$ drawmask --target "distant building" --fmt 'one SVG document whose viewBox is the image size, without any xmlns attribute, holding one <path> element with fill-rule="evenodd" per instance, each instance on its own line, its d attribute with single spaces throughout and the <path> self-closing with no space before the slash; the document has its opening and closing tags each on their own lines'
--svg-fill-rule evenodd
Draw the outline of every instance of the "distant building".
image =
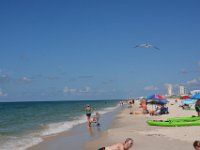
<svg viewBox="0 0 200 150">
<path fill-rule="evenodd" d="M 172 96 L 173 94 L 173 88 L 171 84 L 169 84 L 166 86 L 167 90 L 167 94 L 168 96 Z"/>
<path fill-rule="evenodd" d="M 189 92 L 191 93 L 189 94 L 194 95 L 200 93 L 200 90 L 194 90 Z"/>
<path fill-rule="evenodd" d="M 181 85 L 179 87 L 179 95 L 181 96 L 186 95 L 186 90 L 185 86 Z"/>
</svg>

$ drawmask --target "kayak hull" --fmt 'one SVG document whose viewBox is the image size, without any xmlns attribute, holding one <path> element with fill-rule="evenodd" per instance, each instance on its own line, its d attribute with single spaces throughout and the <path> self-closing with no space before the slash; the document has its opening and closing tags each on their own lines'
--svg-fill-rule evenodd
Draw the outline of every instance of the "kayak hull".
<svg viewBox="0 0 200 150">
<path fill-rule="evenodd" d="M 200 120 L 200 117 L 196 116 L 191 116 L 193 117 L 184 117 L 170 118 L 166 120 L 170 121 L 174 121 L 176 122 L 183 121 L 187 121 L 185 122 L 190 121 L 196 121 Z"/>
<path fill-rule="evenodd" d="M 152 126 L 158 126 L 173 127 L 188 126 L 200 126 L 200 121 L 180 121 L 176 122 L 174 121 L 170 121 L 166 120 L 168 121 L 158 120 L 148 120 L 147 123 L 148 124 Z"/>
</svg>

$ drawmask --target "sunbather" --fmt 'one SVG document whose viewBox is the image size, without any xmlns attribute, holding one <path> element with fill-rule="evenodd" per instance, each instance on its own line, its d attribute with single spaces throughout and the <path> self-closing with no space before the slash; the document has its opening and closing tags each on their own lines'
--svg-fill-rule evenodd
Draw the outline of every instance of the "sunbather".
<svg viewBox="0 0 200 150">
<path fill-rule="evenodd" d="M 129 138 L 127 138 L 124 143 L 118 143 L 107 147 L 103 147 L 97 150 L 129 150 L 133 145 L 133 139 Z"/>
</svg>

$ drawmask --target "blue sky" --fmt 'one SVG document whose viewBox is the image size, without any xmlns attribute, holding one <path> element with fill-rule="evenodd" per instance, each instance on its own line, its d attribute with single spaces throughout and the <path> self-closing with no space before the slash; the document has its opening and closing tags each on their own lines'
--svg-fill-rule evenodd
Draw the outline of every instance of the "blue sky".
<svg viewBox="0 0 200 150">
<path fill-rule="evenodd" d="M 52 100 L 106 99 L 125 98 L 143 96 L 155 93 L 166 94 L 165 85 L 172 84 L 175 90 L 179 84 L 185 85 L 188 91 L 200 88 L 200 22 L 199 18 L 200 10 L 199 8 L 200 4 L 199 0 L 162 0 L 164 1 L 156 0 L 103 0 L 99 1 L 95 0 L 76 0 L 72 1 L 50 0 L 19 1 L 9 0 L 2 0 L 0 3 L 0 72 L 0 101 L 19 101 Z M 149 48 L 134 48 L 137 44 L 148 43 L 158 46 L 160 50 Z"/>
</svg>

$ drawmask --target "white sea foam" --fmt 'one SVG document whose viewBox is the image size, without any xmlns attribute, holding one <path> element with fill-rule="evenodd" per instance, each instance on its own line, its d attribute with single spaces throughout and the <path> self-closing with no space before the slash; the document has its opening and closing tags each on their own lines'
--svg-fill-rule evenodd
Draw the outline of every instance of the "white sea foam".
<svg viewBox="0 0 200 150">
<path fill-rule="evenodd" d="M 43 141 L 41 137 L 35 137 L 31 135 L 27 135 L 29 136 L 21 137 L 12 137 L 4 143 L 0 144 L 0 150 L 25 150 L 30 147 L 39 143 Z"/>
<path fill-rule="evenodd" d="M 79 124 L 87 122 L 86 121 L 85 116 L 83 116 L 76 119 L 77 120 L 63 122 L 55 123 L 48 124 L 45 128 L 47 128 L 43 131 L 42 131 L 41 135 L 44 136 L 48 136 L 60 133 L 66 131 L 70 129 L 74 126 Z"/>
<path fill-rule="evenodd" d="M 68 121 L 56 123 L 53 123 L 49 124 L 46 126 L 44 131 L 42 131 L 41 135 L 44 136 L 49 136 L 60 133 L 66 131 L 67 131 L 72 128 L 76 125 L 81 124 L 87 122 L 87 121 L 84 114 L 83 116 L 82 114 L 82 116 L 74 118 L 74 120 L 72 121 Z M 108 107 L 102 110 L 98 111 L 102 115 L 112 111 L 119 107 L 119 105 L 118 105 L 114 107 Z"/>
<path fill-rule="evenodd" d="M 55 123 L 51 123 L 47 125 L 45 125 L 44 129 L 38 133 L 33 133 L 26 136 L 20 137 L 10 137 L 9 139 L 2 143 L 0 143 L 0 150 L 25 150 L 30 147 L 36 145 L 41 142 L 43 141 L 42 137 L 54 135 L 62 132 L 67 131 L 74 127 L 76 125 L 84 123 L 87 121 L 85 117 L 85 115 L 83 115 L 79 117 L 75 117 L 72 121 L 68 121 Z M 114 107 L 108 107 L 104 109 L 97 111 L 102 115 L 112 111 L 119 107 L 119 105 L 118 105 Z"/>
</svg>

